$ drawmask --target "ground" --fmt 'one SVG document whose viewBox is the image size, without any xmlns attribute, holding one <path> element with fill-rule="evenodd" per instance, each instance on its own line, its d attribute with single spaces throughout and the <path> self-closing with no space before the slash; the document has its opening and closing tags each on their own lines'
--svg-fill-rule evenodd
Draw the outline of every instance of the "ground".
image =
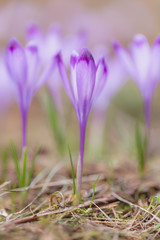
<svg viewBox="0 0 160 240">
<path fill-rule="evenodd" d="M 133 136 L 133 127 L 131 127 L 133 121 L 126 113 L 118 112 L 121 120 L 114 117 L 115 125 L 110 128 L 110 143 L 108 143 L 106 149 L 109 154 L 102 153 L 99 157 L 96 151 L 86 150 L 83 180 L 81 195 L 81 199 L 77 199 L 73 194 L 71 169 L 67 150 L 61 157 L 56 150 L 56 142 L 53 138 L 47 121 L 47 117 L 42 113 L 43 111 L 39 104 L 39 100 L 36 99 L 31 107 L 28 128 L 28 164 L 31 164 L 31 159 L 38 145 L 42 143 L 41 149 L 37 158 L 31 185 L 25 189 L 18 187 L 12 156 L 9 152 L 9 162 L 5 175 L 1 168 L 0 203 L 0 239 L 44 239 L 48 240 L 53 239 L 88 239 L 111 239 L 115 240 L 122 239 L 160 239 L 160 224 L 159 201 L 160 184 L 159 169 L 159 155 L 158 126 L 157 114 L 151 133 L 151 139 L 150 148 L 144 176 L 140 177 L 137 166 L 135 151 L 135 146 L 132 140 Z M 8 144 L 10 138 L 13 141 L 20 156 L 20 122 L 18 108 L 14 105 L 6 118 L 3 131 L 5 131 L 4 137 L 1 141 L 1 145 L 9 149 Z M 73 112 L 75 125 L 69 124 L 67 131 L 72 133 L 69 139 L 74 138 L 70 143 L 70 147 L 73 147 L 73 152 L 74 169 L 76 173 L 78 139 L 79 133 L 77 127 L 76 118 Z M 125 118 L 125 128 L 119 128 Z M 87 139 L 87 149 L 92 149 Z M 88 137 L 91 127 L 88 125 L 87 135 Z M 95 185 L 95 182 L 99 175 L 99 180 Z M 111 114 L 113 118 L 115 110 Z M 127 134 L 128 129 L 132 129 Z M 12 124 L 9 122 L 12 118 Z"/>
</svg>

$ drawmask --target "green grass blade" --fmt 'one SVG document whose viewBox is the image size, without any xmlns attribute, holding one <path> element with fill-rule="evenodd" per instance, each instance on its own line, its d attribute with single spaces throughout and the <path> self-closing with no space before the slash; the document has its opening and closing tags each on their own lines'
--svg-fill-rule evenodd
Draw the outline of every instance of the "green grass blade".
<svg viewBox="0 0 160 240">
<path fill-rule="evenodd" d="M 3 149 L 2 154 L 2 180 L 5 181 L 7 173 L 8 165 L 8 161 L 9 157 L 8 159 L 9 156 L 8 151 L 5 147 L 5 149 Z"/>
<path fill-rule="evenodd" d="M 17 178 L 19 186 L 20 186 L 21 182 L 21 175 L 19 163 L 17 153 L 15 148 L 12 142 L 10 142 L 10 145 L 11 149 L 14 162 L 17 176 Z"/>
<path fill-rule="evenodd" d="M 148 212 L 151 208 L 155 209 L 156 209 L 156 208 L 158 205 L 160 201 L 159 197 L 158 196 L 154 196 L 151 200 L 150 204 L 147 210 Z M 155 205 L 153 204 L 155 201 Z"/>
<path fill-rule="evenodd" d="M 40 151 L 41 147 L 42 146 L 39 146 L 35 154 L 34 154 L 31 166 L 29 170 L 28 176 L 28 180 L 27 185 L 30 185 L 33 174 L 34 169 L 37 157 Z"/>
<path fill-rule="evenodd" d="M 146 138 L 141 135 L 140 130 L 138 125 L 137 123 L 135 130 L 135 132 L 136 146 L 137 150 L 138 162 L 140 174 L 143 176 L 145 164 L 146 152 L 147 143 Z"/>
<path fill-rule="evenodd" d="M 94 183 L 93 187 L 93 191 L 90 205 L 90 209 L 92 207 L 92 203 L 94 199 L 95 193 L 95 188 L 98 181 L 100 177 L 100 174 Z"/>
<path fill-rule="evenodd" d="M 21 187 L 25 187 L 26 186 L 26 182 L 27 170 L 27 149 L 26 146 L 24 150 L 23 161 L 23 166 L 21 178 Z"/>
<path fill-rule="evenodd" d="M 64 137 L 60 124 L 58 113 L 55 107 L 51 98 L 50 94 L 48 92 L 47 97 L 47 108 L 49 120 L 52 128 L 52 132 L 57 142 L 58 147 L 60 152 L 63 154 L 64 152 L 65 142 Z"/>
<path fill-rule="evenodd" d="M 69 145 L 68 144 L 68 149 L 70 161 L 72 174 L 73 186 L 73 195 L 77 194 L 76 193 L 76 187 L 75 178 L 73 164 L 72 157 Z"/>
</svg>

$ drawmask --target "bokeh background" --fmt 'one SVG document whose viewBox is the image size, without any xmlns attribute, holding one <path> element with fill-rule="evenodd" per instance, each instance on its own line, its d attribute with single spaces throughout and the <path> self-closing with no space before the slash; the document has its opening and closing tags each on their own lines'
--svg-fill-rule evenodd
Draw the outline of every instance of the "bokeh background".
<svg viewBox="0 0 160 240">
<path fill-rule="evenodd" d="M 81 30 L 88 33 L 87 47 L 90 49 L 97 45 L 105 45 L 108 50 L 112 48 L 111 42 L 116 39 L 126 46 L 127 46 L 135 34 L 142 33 L 147 37 L 151 44 L 160 32 L 160 1 L 156 0 L 152 1 L 148 0 L 100 0 L 66 0 L 0 0 L 0 42 L 1 48 L 5 48 L 10 38 L 14 37 L 25 44 L 26 28 L 29 23 L 34 22 L 40 26 L 46 31 L 51 24 L 57 23 L 61 25 L 63 34 L 75 34 Z M 114 158 L 115 163 L 128 159 L 135 158 L 134 139 L 134 128 L 137 121 L 143 122 L 143 110 L 142 99 L 136 85 L 131 81 L 124 87 L 112 101 L 107 112 L 104 142 L 105 154 L 102 153 L 98 147 L 93 149 L 94 143 L 100 127 L 97 122 L 96 128 L 92 126 L 92 112 L 89 120 L 87 130 L 86 153 L 85 160 L 103 161 L 107 158 Z M 57 150 L 56 141 L 53 137 L 49 122 L 42 103 L 43 93 L 42 89 L 34 99 L 29 110 L 28 131 L 28 145 L 30 149 L 34 149 L 40 144 L 42 144 L 46 159 L 43 157 L 39 163 L 45 166 L 51 164 L 55 161 L 59 161 L 61 158 Z M 8 146 L 11 139 L 14 142 L 17 148 L 21 149 L 21 125 L 20 112 L 15 101 L 1 118 L 1 123 L 0 128 L 1 134 L 0 143 L 1 149 Z M 78 122 L 73 107 L 64 92 L 65 106 L 64 106 L 66 117 L 65 123 L 66 139 L 70 146 L 76 159 L 77 159 L 79 147 L 79 135 Z M 153 158 L 158 156 L 160 152 L 160 143 L 159 139 L 160 133 L 159 95 L 160 91 L 158 85 L 153 101 L 152 120 L 150 146 L 150 153 Z M 67 157 L 63 156 L 64 160 Z"/>
</svg>

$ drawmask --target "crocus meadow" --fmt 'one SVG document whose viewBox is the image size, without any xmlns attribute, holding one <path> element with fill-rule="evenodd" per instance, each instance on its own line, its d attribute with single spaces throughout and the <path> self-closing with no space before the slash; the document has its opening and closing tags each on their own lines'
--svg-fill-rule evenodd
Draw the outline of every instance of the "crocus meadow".
<svg viewBox="0 0 160 240">
<path fill-rule="evenodd" d="M 5 83 L 2 87 L 9 92 L 11 87 L 19 106 L 22 122 L 22 150 L 27 144 L 27 119 L 29 108 L 33 98 L 39 89 L 45 84 L 47 85 L 58 114 L 62 112 L 63 104 L 61 97 L 61 79 L 64 87 L 75 109 L 79 123 L 80 131 L 80 155 L 77 170 L 77 189 L 80 194 L 82 179 L 85 140 L 85 134 L 88 117 L 93 105 L 97 101 L 95 105 L 95 110 L 93 115 L 95 119 L 100 116 L 104 123 L 106 112 L 110 101 L 130 77 L 135 81 L 141 93 L 144 103 L 146 130 L 148 131 L 150 125 L 151 113 L 151 106 L 153 95 L 160 77 L 160 37 L 157 38 L 151 47 L 145 37 L 141 33 L 135 36 L 127 52 L 117 41 L 114 44 L 115 55 L 111 57 L 107 48 L 102 44 L 95 55 L 95 61 L 93 56 L 86 47 L 81 47 L 87 45 L 87 36 L 83 31 L 76 35 L 63 36 L 59 26 L 51 26 L 45 34 L 42 29 L 35 24 L 31 24 L 27 30 L 27 43 L 24 48 L 15 38 L 10 40 L 6 49 L 5 58 L 0 62 L 1 70 L 1 78 L 3 78 Z M 1 98 L 5 98 L 2 93 L 6 93 L 2 89 Z M 7 100 L 3 107 L 7 109 Z M 106 65 L 105 59 L 107 59 L 108 68 Z M 70 68 L 70 77 L 67 75 Z M 6 66 L 3 65 L 6 61 Z"/>
<path fill-rule="evenodd" d="M 92 55 L 87 49 L 82 49 L 79 53 L 75 52 L 71 55 L 70 64 L 70 71 L 71 83 L 70 83 L 65 66 L 62 59 L 61 54 L 58 54 L 56 58 L 58 65 L 60 74 L 65 88 L 67 93 L 71 100 L 76 112 L 79 123 L 80 129 L 80 157 L 78 166 L 77 171 L 77 189 L 80 194 L 82 178 L 83 164 L 85 137 L 86 126 L 89 113 L 96 99 L 100 94 L 105 85 L 107 77 L 107 69 L 105 61 L 103 58 L 99 60 L 98 64 L 96 65 Z"/>
</svg>

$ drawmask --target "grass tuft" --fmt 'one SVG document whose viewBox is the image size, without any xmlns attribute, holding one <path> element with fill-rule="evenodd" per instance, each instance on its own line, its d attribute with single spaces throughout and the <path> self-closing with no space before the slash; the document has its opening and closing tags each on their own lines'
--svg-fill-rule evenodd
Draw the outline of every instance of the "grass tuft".
<svg viewBox="0 0 160 240">
<path fill-rule="evenodd" d="M 95 194 L 95 188 L 98 181 L 100 177 L 100 174 L 94 183 L 93 187 L 93 191 L 91 200 L 90 209 L 92 206 Z"/>
<path fill-rule="evenodd" d="M 73 164 L 71 152 L 69 145 L 68 144 L 68 149 L 70 161 L 72 174 L 73 186 L 73 195 L 76 195 L 76 191 L 77 193 L 76 188 L 75 178 Z"/>
<path fill-rule="evenodd" d="M 142 133 L 141 132 L 138 123 L 137 125 L 136 123 L 135 132 L 136 147 L 137 151 L 138 162 L 139 172 L 140 176 L 142 177 L 144 176 L 145 166 L 146 160 L 147 144 L 147 140 L 145 135 L 144 137 Z"/>
</svg>

